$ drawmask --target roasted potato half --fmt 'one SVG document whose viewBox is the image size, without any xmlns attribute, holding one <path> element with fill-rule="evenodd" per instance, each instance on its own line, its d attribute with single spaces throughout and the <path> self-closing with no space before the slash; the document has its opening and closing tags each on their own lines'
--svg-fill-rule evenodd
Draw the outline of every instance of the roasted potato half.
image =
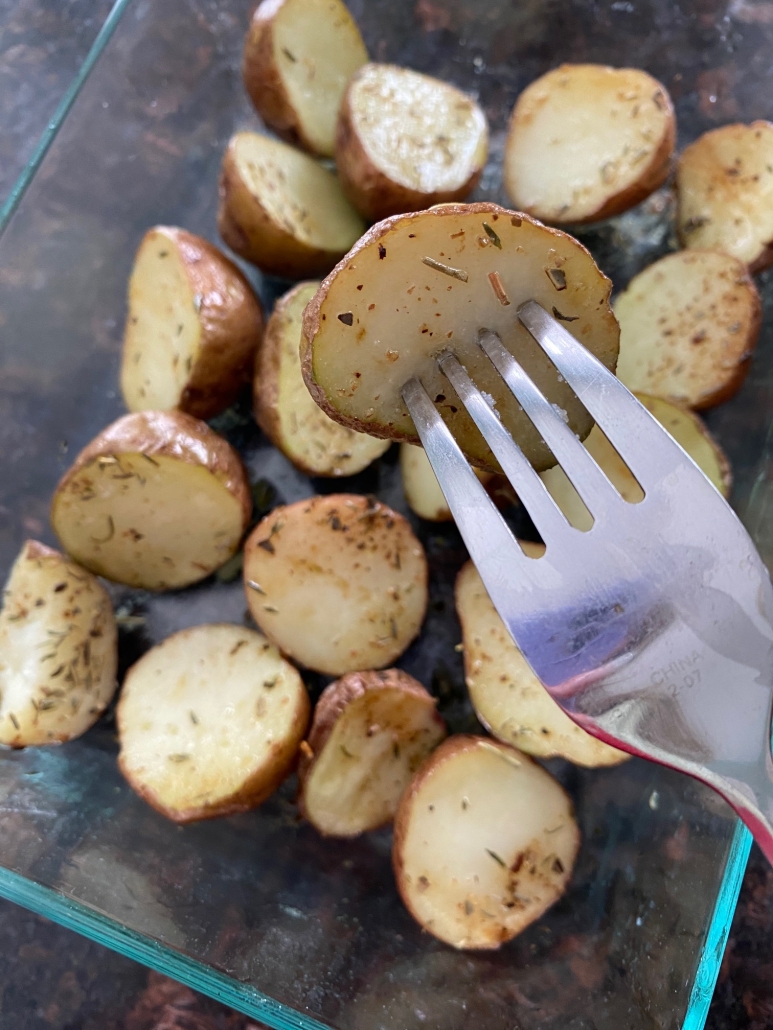
<svg viewBox="0 0 773 1030">
<path fill-rule="evenodd" d="M 402 653 L 419 632 L 427 606 L 427 563 L 422 547 L 406 519 L 372 497 L 343 494 L 315 497 L 276 509 L 260 522 L 248 539 L 244 551 L 244 581 L 249 608 L 259 627 L 285 654 L 311 669 L 335 676 L 362 669 L 387 667 Z"/>
<path fill-rule="evenodd" d="M 331 684 L 324 690 L 315 708 L 312 726 L 299 763 L 300 807 L 306 818 L 324 835 L 353 837 L 388 823 L 393 817 L 400 799 L 416 770 L 445 736 L 445 724 L 436 711 L 436 701 L 417 680 L 400 670 L 392 669 L 382 672 L 352 672 Z"/>
<path fill-rule="evenodd" d="M 336 177 L 314 159 L 290 146 L 254 132 L 240 132 L 231 139 L 223 159 L 220 183 L 219 231 L 223 239 L 232 250 L 268 274 L 290 278 L 314 277 L 326 273 L 349 250 L 365 229 L 365 224 L 346 198 Z"/>
<path fill-rule="evenodd" d="M 749 360 L 761 328 L 761 304 L 756 288 L 741 260 L 716 251 L 685 250 L 670 254 L 641 271 L 615 300 L 614 309 L 620 324 L 620 350 L 617 369 L 618 378 L 632 390 L 665 398 L 700 409 L 720 403 L 736 393 L 748 372 Z"/>
<path fill-rule="evenodd" d="M 333 157 L 337 117 L 348 80 L 368 59 L 367 50 L 354 20 L 341 0 L 263 0 L 254 13 L 245 44 L 243 63 L 243 75 L 246 91 L 266 124 L 284 139 L 320 156 Z"/>
<path fill-rule="evenodd" d="M 614 372 L 618 347 L 618 326 L 609 304 L 610 284 L 584 247 L 571 237 L 525 216 L 489 203 L 445 206 L 390 218 L 373 227 L 323 283 L 305 310 L 301 356 L 304 378 L 314 399 L 331 417 L 350 428 L 384 438 L 420 443 L 400 392 L 411 377 L 419 378 L 469 460 L 487 470 L 499 471 L 494 458 L 437 364 L 437 356 L 447 349 L 454 352 L 481 389 L 490 396 L 503 421 L 535 468 L 549 467 L 555 462 L 542 439 L 477 344 L 480 329 L 492 329 L 554 404 L 565 410 L 570 428 L 584 439 L 593 424 L 585 409 L 516 316 L 518 305 L 532 298 L 567 324 L 577 338 Z"/>
<path fill-rule="evenodd" d="M 455 591 L 457 612 L 462 628 L 465 674 L 471 701 L 480 720 L 496 738 L 540 758 L 563 757 L 579 765 L 591 767 L 616 765 L 630 757 L 626 753 L 596 739 L 571 720 L 540 682 L 517 647 L 493 605 L 473 562 L 467 562 L 459 572 Z M 539 557 L 544 551 L 543 545 L 522 542 L 521 546 L 533 557 Z"/>
<path fill-rule="evenodd" d="M 301 374 L 299 349 L 304 308 L 316 292 L 319 282 L 300 283 L 278 300 L 266 328 L 265 336 L 256 361 L 254 384 L 254 411 L 257 422 L 275 446 L 301 471 L 312 476 L 347 476 L 359 473 L 389 448 L 389 442 L 353 431 L 332 420 L 316 403 L 311 396 Z"/>
<path fill-rule="evenodd" d="M 544 769 L 522 753 L 500 743 L 480 737 L 456 736 L 446 739 L 421 768 L 402 797 L 395 820 L 393 862 L 398 888 L 408 910 L 425 930 L 458 949 L 497 949 L 537 919 L 565 892 L 581 839 L 569 798 L 558 782 Z"/>
<path fill-rule="evenodd" d="M 475 188 L 485 164 L 488 150 L 488 128 L 484 112 L 474 100 L 446 82 L 405 68 L 375 63 L 363 66 L 349 82 L 340 111 L 335 146 L 336 163 L 344 190 L 357 209 L 368 221 L 377 221 L 390 215 L 422 209 L 438 203 L 462 200 Z"/>
<path fill-rule="evenodd" d="M 263 334 L 263 316 L 260 302 L 239 269 L 216 248 L 203 239 L 176 227 L 158 226 L 146 232 L 135 257 L 128 293 L 128 311 L 124 337 L 120 388 L 129 411 L 178 409 L 201 419 L 211 418 L 234 401 L 250 378 L 256 350 Z"/>
<path fill-rule="evenodd" d="M 111 700 L 116 687 L 117 655 L 117 629 L 110 598 L 99 580 L 58 552 L 35 541 L 26 541 L 13 566 L 4 590 L 0 622 L 0 743 L 15 748 L 65 742 L 81 735 L 96 722 Z"/>
<path fill-rule="evenodd" d="M 124 416 L 101 432 L 79 455 L 56 487 L 51 508 L 51 523 L 66 552 L 95 574 L 129 585 L 156 591 L 184 587 L 211 574 L 235 553 L 249 522 L 252 503 L 244 466 L 234 449 L 204 423 L 180 412 L 167 412 L 142 412 Z"/>
<path fill-rule="evenodd" d="M 505 152 L 505 188 L 515 207 L 554 224 L 580 224 L 610 217 L 634 206 L 663 184 L 669 175 L 675 140 L 675 118 L 671 100 L 664 86 L 642 70 L 627 68 L 617 69 L 600 65 L 562 65 L 539 78 L 521 93 L 513 110 Z"/>
<path fill-rule="evenodd" d="M 759 120 L 749 124 L 732 124 L 707 132 L 684 150 L 679 160 L 676 177 L 679 233 L 684 247 L 722 250 L 748 265 L 751 271 L 759 271 L 773 263 L 773 122 Z"/>
<path fill-rule="evenodd" d="M 311 707 L 305 686 L 298 673 L 261 634 L 234 624 L 199 625 L 176 633 L 148 651 L 127 673 L 117 710 L 120 749 L 119 767 L 133 789 L 160 813 L 180 824 L 245 811 L 259 805 L 277 788 L 290 771 L 307 726 Z"/>
</svg>

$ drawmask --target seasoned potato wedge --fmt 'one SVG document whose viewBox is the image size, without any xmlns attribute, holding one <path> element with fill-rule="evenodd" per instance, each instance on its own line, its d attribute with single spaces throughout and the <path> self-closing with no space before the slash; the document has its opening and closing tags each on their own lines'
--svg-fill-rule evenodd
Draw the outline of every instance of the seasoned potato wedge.
<svg viewBox="0 0 773 1030">
<path fill-rule="evenodd" d="M 107 707 L 116 689 L 117 653 L 117 628 L 109 595 L 95 577 L 55 550 L 35 541 L 25 542 L 6 583 L 0 615 L 0 743 L 16 748 L 64 742 L 79 736 L 91 727 Z"/>
<path fill-rule="evenodd" d="M 265 336 L 256 361 L 254 385 L 254 409 L 257 422 L 274 444 L 304 473 L 314 476 L 349 476 L 361 471 L 388 449 L 389 442 L 359 433 L 340 425 L 323 412 L 310 395 L 301 373 L 299 352 L 303 310 L 318 288 L 318 282 L 300 283 L 278 300 L 266 328 Z"/>
<path fill-rule="evenodd" d="M 116 713 L 120 745 L 119 767 L 134 790 L 164 816 L 181 823 L 237 813 L 256 807 L 276 789 L 290 771 L 307 726 L 311 707 L 305 686 L 298 673 L 261 634 L 234 624 L 199 625 L 176 633 L 148 651 L 127 673 Z"/>
<path fill-rule="evenodd" d="M 246 91 L 265 123 L 284 139 L 320 156 L 333 157 L 336 122 L 347 82 L 357 69 L 368 61 L 367 50 L 354 20 L 341 0 L 263 0 L 254 13 L 245 44 L 243 64 L 243 75 Z"/>
<path fill-rule="evenodd" d="M 593 425 L 584 408 L 515 315 L 519 304 L 532 298 L 569 324 L 574 335 L 613 371 L 618 350 L 618 326 L 608 302 L 611 285 L 583 246 L 568 235 L 490 203 L 466 205 L 445 205 L 423 212 L 393 217 L 373 227 L 327 278 L 305 310 L 301 355 L 304 378 L 315 400 L 332 418 L 351 428 L 385 438 L 420 443 L 400 393 L 404 383 L 412 377 L 419 378 L 470 461 L 495 472 L 496 461 L 437 365 L 436 357 L 448 347 L 454 351 L 480 387 L 487 394 L 526 455 L 538 469 L 555 464 L 545 444 L 476 343 L 481 328 L 493 329 L 551 401 L 566 411 L 570 427 L 583 438 Z"/>
<path fill-rule="evenodd" d="M 748 370 L 750 355 L 756 343 L 761 323 L 761 304 L 756 288 L 740 260 L 718 252 L 691 250 L 669 254 L 640 272 L 613 304 L 620 326 L 620 351 L 616 374 L 630 389 L 678 401 L 694 408 L 705 408 L 724 401 L 737 392 Z"/>
<path fill-rule="evenodd" d="M 664 183 L 669 174 L 675 141 L 675 118 L 671 100 L 664 86 L 642 70 L 629 68 L 617 69 L 600 65 L 565 65 L 544 74 L 520 94 L 512 115 L 505 153 L 505 187 L 514 205 L 540 219 L 559 224 L 578 224 L 610 217 L 635 205 Z"/>
<path fill-rule="evenodd" d="M 264 331 L 261 304 L 239 269 L 208 241 L 176 227 L 157 226 L 146 233 L 138 249 L 129 283 L 127 320 L 124 335 L 121 380 L 123 398 L 130 411 L 179 409 L 201 419 L 210 418 L 232 403 L 250 378 L 255 352 Z"/>
<path fill-rule="evenodd" d="M 678 228 L 684 247 L 722 250 L 747 264 L 752 271 L 758 271 L 773 263 L 773 122 L 756 121 L 749 125 L 732 124 L 707 132 L 684 150 L 677 167 Z"/>
<path fill-rule="evenodd" d="M 698 465 L 725 498 L 729 496 L 732 483 L 732 476 L 728 459 L 699 416 L 688 408 L 662 399 L 643 394 L 636 394 L 639 400 L 669 432 Z M 584 445 L 624 499 L 636 504 L 644 495 L 637 481 L 598 426 L 594 426 Z M 561 467 L 556 466 L 540 474 L 549 491 L 571 524 L 582 530 L 590 529 L 594 521 Z"/>
<path fill-rule="evenodd" d="M 249 486 L 241 460 L 230 445 L 202 422 L 180 412 L 142 412 L 125 416 L 103 430 L 78 456 L 58 485 L 52 501 L 51 523 L 66 552 L 92 572 L 131 586 L 155 590 L 181 588 L 208 576 L 234 554 L 247 527 L 252 507 Z"/>
<path fill-rule="evenodd" d="M 422 447 L 403 442 L 400 446 L 400 465 L 403 488 L 408 506 L 420 517 L 434 522 L 452 521 L 453 517 L 425 451 Z M 476 475 L 485 486 L 494 478 L 491 473 L 476 468 Z"/>
<path fill-rule="evenodd" d="M 307 743 L 303 748 L 299 768 L 301 812 L 321 833 L 332 836 L 352 837 L 383 825 L 393 818 L 402 794 L 419 766 L 445 736 L 445 724 L 436 711 L 436 702 L 419 682 L 401 670 L 392 669 L 382 672 L 352 672 L 327 687 L 318 701 Z"/>
<path fill-rule="evenodd" d="M 445 741 L 422 767 L 402 797 L 395 820 L 393 862 L 398 888 L 407 908 L 424 929 L 458 949 L 496 949 L 535 921 L 565 892 L 579 845 L 579 831 L 574 819 L 571 801 L 558 782 L 529 757 L 503 744 L 482 737 L 454 736 Z"/>
<path fill-rule="evenodd" d="M 626 753 L 596 739 L 575 723 L 552 698 L 528 665 L 495 609 L 474 564 L 467 562 L 458 574 L 455 592 L 457 613 L 462 627 L 465 675 L 471 701 L 480 720 L 495 737 L 528 753 L 542 758 L 563 757 L 579 765 L 590 767 L 615 765 L 629 758 Z M 544 551 L 543 545 L 521 541 L 521 545 L 532 557 L 539 557 Z"/>
<path fill-rule="evenodd" d="M 406 211 L 416 211 L 438 203 L 464 199 L 476 185 L 486 161 L 488 146 L 488 130 L 485 115 L 477 103 L 450 84 L 405 68 L 373 63 L 361 68 L 349 82 L 340 111 L 335 146 L 336 163 L 344 190 L 358 210 L 371 222 Z"/>
<path fill-rule="evenodd" d="M 406 519 L 373 498 L 347 494 L 318 496 L 273 510 L 252 532 L 244 548 L 244 581 L 249 608 L 259 627 L 284 653 L 309 668 L 332 676 L 362 669 L 387 667 L 400 655 L 419 632 L 427 606 L 427 563 L 422 547 Z"/>
<path fill-rule="evenodd" d="M 311 277 L 326 273 L 351 247 L 365 229 L 364 223 L 344 195 L 338 179 L 314 159 L 291 147 L 254 132 L 240 132 L 232 138 L 224 156 L 221 174 L 218 225 L 222 238 L 231 249 L 269 274 L 291 278 Z"/>
</svg>

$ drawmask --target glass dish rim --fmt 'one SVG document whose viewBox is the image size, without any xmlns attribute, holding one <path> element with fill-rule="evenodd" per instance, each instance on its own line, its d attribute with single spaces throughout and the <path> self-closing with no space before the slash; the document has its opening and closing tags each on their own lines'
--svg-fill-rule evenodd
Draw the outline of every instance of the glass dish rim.
<svg viewBox="0 0 773 1030">
<path fill-rule="evenodd" d="M 266 995 L 246 982 L 238 980 L 122 924 L 86 904 L 0 865 L 0 896 L 162 974 L 170 977 L 277 1030 L 331 1030 L 327 1025 Z M 738 819 L 731 840 L 723 876 L 715 901 L 705 943 L 700 956 L 681 1030 L 703 1030 L 714 991 L 744 876 L 752 843 L 752 834 Z M 78 96 L 133 0 L 115 0 L 96 38 L 46 126 L 30 157 L 0 208 L 0 238 L 6 229 Z"/>
</svg>

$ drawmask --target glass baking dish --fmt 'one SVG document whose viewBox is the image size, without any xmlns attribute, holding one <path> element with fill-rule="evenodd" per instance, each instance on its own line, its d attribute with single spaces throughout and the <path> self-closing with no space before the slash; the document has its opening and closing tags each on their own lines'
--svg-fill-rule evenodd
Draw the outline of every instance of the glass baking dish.
<svg viewBox="0 0 773 1030">
<path fill-rule="evenodd" d="M 255 813 L 181 828 L 168 823 L 133 795 L 117 772 L 114 724 L 109 715 L 83 739 L 60 748 L 0 753 L 0 893 L 279 1028 L 331 1027 L 337 1030 L 462 1030 L 611 1030 L 698 1029 L 703 1025 L 748 854 L 749 837 L 720 800 L 689 779 L 642 761 L 596 772 L 550 763 L 575 800 L 584 840 L 571 890 L 539 923 L 497 953 L 457 953 L 422 933 L 399 904 L 391 874 L 388 830 L 348 843 L 321 839 L 297 818 L 291 782 Z M 25 536 L 52 542 L 47 503 L 57 480 L 74 455 L 99 429 L 122 413 L 117 376 L 127 277 L 141 233 L 154 222 L 177 224 L 215 240 L 216 186 L 220 156 L 232 131 L 259 125 L 241 88 L 239 65 L 250 5 L 243 0 L 121 0 L 106 31 L 48 137 L 9 203 L 0 248 L 0 568 L 5 573 Z M 561 60 L 642 66 L 666 83 L 676 102 L 681 144 L 721 122 L 766 116 L 773 30 L 765 5 L 746 0 L 600 2 L 578 0 L 350 0 L 373 56 L 444 77 L 480 98 L 492 125 L 491 161 L 475 196 L 503 201 L 499 173 L 506 119 L 519 89 Z M 733 501 L 766 558 L 773 553 L 770 476 L 773 388 L 770 275 L 759 277 L 767 320 L 749 377 L 738 397 L 709 415 L 709 423 L 728 452 L 736 474 Z M 427 627 L 399 664 L 431 687 L 452 730 L 471 730 L 476 725 L 465 695 L 452 597 L 454 575 L 466 556 L 455 529 L 412 520 L 429 554 L 433 586 Z M 242 450 L 263 509 L 322 491 L 372 492 L 404 511 L 395 451 L 353 481 L 309 481 L 264 441 L 251 420 L 247 400 L 214 422 Z M 213 579 L 190 591 L 155 596 L 111 587 L 121 620 L 122 670 L 146 648 L 184 625 L 245 618 L 241 584 Z M 674 247 L 671 195 L 663 189 L 638 209 L 581 234 L 618 288 L 650 260 Z M 248 272 L 267 304 L 287 286 Z M 307 678 L 314 694 L 322 680 Z"/>
</svg>

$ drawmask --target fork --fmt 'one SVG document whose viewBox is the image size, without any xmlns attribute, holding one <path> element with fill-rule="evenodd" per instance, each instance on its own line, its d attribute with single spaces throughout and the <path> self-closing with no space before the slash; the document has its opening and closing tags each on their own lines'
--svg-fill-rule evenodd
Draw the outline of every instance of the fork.
<svg viewBox="0 0 773 1030">
<path fill-rule="evenodd" d="M 773 593 L 768 572 L 740 520 L 695 463 L 621 382 L 535 301 L 527 301 L 516 316 L 555 365 L 628 466 L 645 494 L 639 504 L 624 501 L 583 445 L 493 331 L 481 329 L 478 342 L 570 479 L 595 521 L 588 532 L 571 526 L 514 440 L 454 354 L 446 350 L 437 363 L 492 450 L 547 546 L 542 558 L 527 557 L 473 471 L 418 378 L 407 381 L 401 392 L 460 532 L 495 607 L 526 660 L 552 696 L 575 722 L 602 741 L 698 778 L 723 796 L 751 831 L 769 861 L 773 862 L 773 762 L 771 758 L 771 705 L 773 681 Z"/>
</svg>

